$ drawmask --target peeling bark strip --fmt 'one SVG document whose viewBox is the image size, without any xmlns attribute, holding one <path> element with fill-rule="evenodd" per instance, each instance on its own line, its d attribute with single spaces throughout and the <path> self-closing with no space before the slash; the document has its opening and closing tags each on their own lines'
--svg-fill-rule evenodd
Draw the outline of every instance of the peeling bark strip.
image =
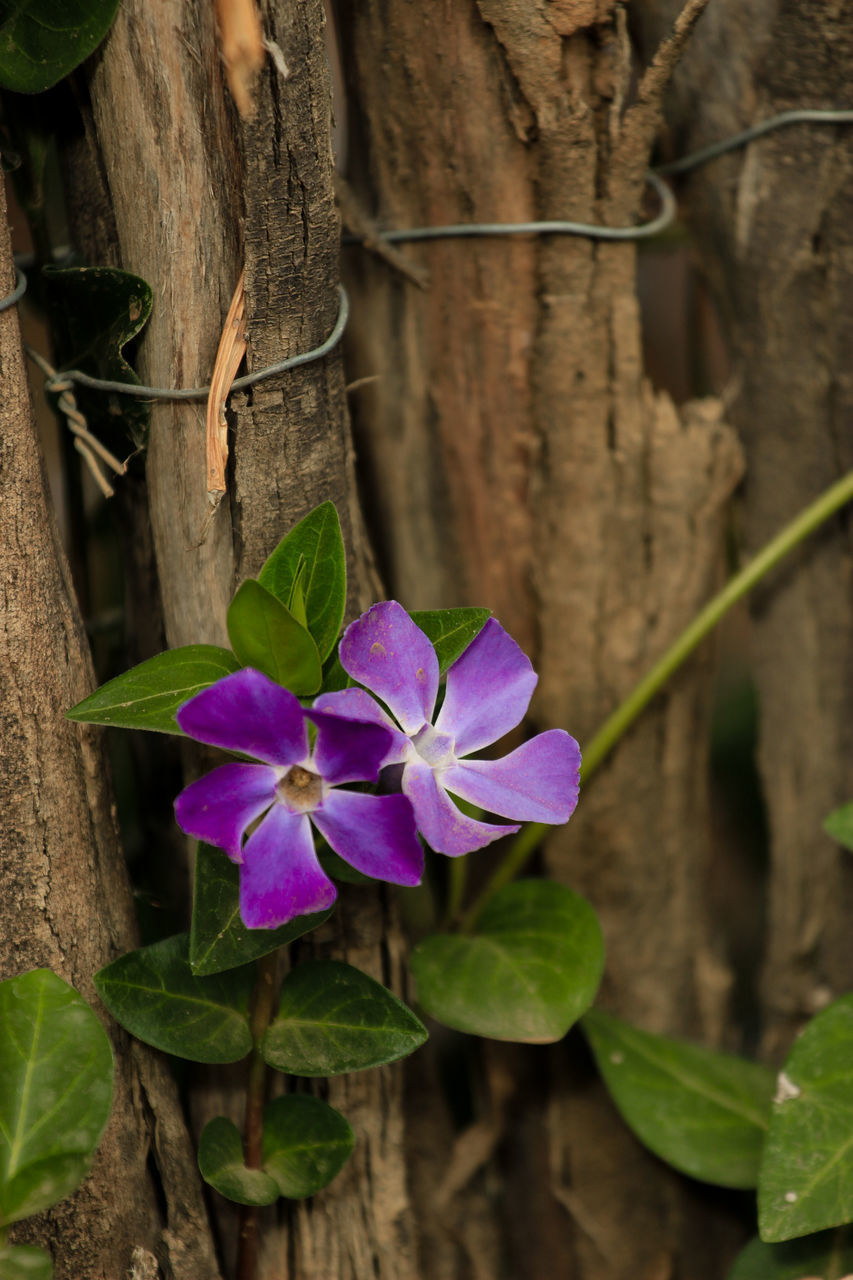
<svg viewBox="0 0 853 1280">
<path fill-rule="evenodd" d="M 423 296 L 354 250 L 348 251 L 355 323 L 348 338 L 356 376 L 382 375 L 356 399 L 358 439 L 379 501 L 392 592 L 414 608 L 475 602 L 489 605 L 533 656 L 541 678 L 535 708 L 541 723 L 563 725 L 584 741 L 717 586 L 724 506 L 742 470 L 738 447 L 715 401 L 676 408 L 643 381 L 633 247 L 545 236 L 525 242 L 472 241 L 409 246 L 411 257 L 430 271 L 430 290 Z M 348 62 L 353 150 L 347 178 L 362 202 L 394 227 L 452 222 L 562 218 L 619 225 L 636 213 L 665 79 L 703 3 L 690 3 L 630 110 L 631 57 L 623 9 L 611 2 L 528 4 L 494 0 L 438 5 L 341 0 L 341 44 Z M 433 1093 L 411 1164 L 424 1222 L 423 1277 L 553 1277 L 555 1266 L 574 1280 L 621 1280 L 689 1269 L 691 1277 L 718 1280 L 726 1261 L 684 1246 L 686 1211 L 675 1181 L 641 1154 L 595 1089 L 557 1051 L 550 1065 L 550 1089 L 521 1085 L 511 1106 L 513 1128 L 494 1161 L 441 1213 L 431 1212 L 426 1188 L 435 1183 L 443 1103 Z M 705 940 L 707 663 L 701 657 L 684 670 L 594 781 L 567 830 L 549 842 L 550 871 L 588 896 L 603 920 L 608 950 L 606 1000 L 654 1031 L 719 1033 L 727 973 Z M 505 1049 L 488 1048 L 485 1095 L 501 1096 L 497 1081 L 515 1061 Z"/>
<path fill-rule="evenodd" d="M 116 1058 L 116 1094 L 111 1118 L 90 1177 L 76 1194 L 47 1213 L 14 1229 L 12 1238 L 34 1240 L 52 1250 L 56 1280 L 113 1280 L 128 1273 L 135 1246 L 157 1254 L 167 1280 L 218 1276 L 192 1156 L 171 1076 L 153 1053 L 138 1045 L 132 1052 L 127 1036 L 102 1013 L 91 981 L 95 971 L 137 942 L 132 903 L 117 834 L 100 732 L 65 722 L 64 711 L 92 690 L 93 680 L 89 653 L 48 499 L 31 407 L 16 310 L 0 313 L 0 487 L 0 557 L 4 595 L 0 626 L 0 721 L 3 759 L 0 787 L 0 979 L 47 966 L 74 985 L 104 1016 Z M 162 1188 L 156 1188 L 146 1161 L 152 1143 L 169 1146 L 169 1166 Z M 4 197 L 0 193 L 0 282 L 13 278 Z M 161 1220 L 161 1199 L 166 1201 L 168 1221 Z"/>
<path fill-rule="evenodd" d="M 849 372 L 853 341 L 853 134 L 849 127 L 798 125 L 754 142 L 745 150 L 699 169 L 684 186 L 683 198 L 696 234 L 696 247 L 722 309 L 736 367 L 730 415 L 742 434 L 749 466 L 745 530 L 752 551 L 853 464 L 853 382 Z M 820 829 L 825 813 L 853 796 L 853 602 L 850 515 L 842 515 L 755 594 L 752 639 L 761 716 L 759 762 L 772 837 L 763 997 L 766 1051 L 776 1061 L 804 1021 L 826 1002 L 853 986 L 849 928 L 853 897 L 853 863 Z M 768 1 L 754 11 L 729 0 L 714 0 L 676 84 L 679 152 L 691 151 L 786 109 L 802 106 L 841 106 L 848 101 L 853 58 L 853 14 L 848 6 L 810 2 L 794 5 Z M 668 5 L 656 4 L 654 17 L 668 19 Z"/>
</svg>

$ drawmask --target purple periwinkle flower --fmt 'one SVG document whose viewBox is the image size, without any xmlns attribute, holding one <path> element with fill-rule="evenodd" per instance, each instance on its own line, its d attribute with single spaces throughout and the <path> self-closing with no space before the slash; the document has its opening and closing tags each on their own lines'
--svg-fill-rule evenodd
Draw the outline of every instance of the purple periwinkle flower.
<svg viewBox="0 0 853 1280">
<path fill-rule="evenodd" d="M 188 786 L 175 801 L 176 820 L 186 833 L 223 849 L 240 867 L 240 912 L 248 928 L 274 928 L 300 915 L 330 907 L 337 891 L 318 863 L 311 827 L 312 823 L 341 858 L 366 875 L 396 884 L 415 885 L 421 880 L 423 855 L 410 802 L 403 794 L 379 796 L 338 789 L 344 783 L 375 780 L 393 742 L 392 731 L 375 723 L 364 723 L 315 710 L 305 711 L 294 695 L 256 670 L 246 668 L 223 678 L 182 705 L 175 717 L 184 733 L 201 742 L 255 758 L 259 763 L 226 763 Z M 311 746 L 307 724 L 316 726 L 316 739 Z"/>
<path fill-rule="evenodd" d="M 319 696 L 314 705 L 321 711 L 372 721 L 394 730 L 394 742 L 384 764 L 403 764 L 402 789 L 412 802 L 419 830 L 435 851 L 455 856 L 480 848 L 501 836 L 517 831 L 519 822 L 565 823 L 574 810 L 578 796 L 580 753 L 577 742 L 563 730 L 547 730 L 498 760 L 469 758 L 520 724 L 538 679 L 529 660 L 498 622 L 491 618 L 447 672 L 444 702 L 434 719 L 439 683 L 439 666 L 433 645 L 397 601 L 376 604 L 347 628 L 340 645 L 340 660 L 347 673 L 363 687 Z M 513 820 L 515 825 L 487 824 L 464 815 L 451 799 L 452 794 L 488 812 Z M 378 696 L 396 719 L 396 724 L 365 690 Z"/>
</svg>

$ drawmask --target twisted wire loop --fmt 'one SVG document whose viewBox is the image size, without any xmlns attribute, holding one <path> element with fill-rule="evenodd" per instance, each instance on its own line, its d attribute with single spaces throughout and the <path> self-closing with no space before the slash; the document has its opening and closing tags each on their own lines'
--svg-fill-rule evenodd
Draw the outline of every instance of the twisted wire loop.
<svg viewBox="0 0 853 1280">
<path fill-rule="evenodd" d="M 82 456 L 103 496 L 109 498 L 114 495 L 114 491 L 100 463 L 105 463 L 117 475 L 127 474 L 127 461 L 122 462 L 90 432 L 85 416 L 78 407 L 73 391 L 74 383 L 57 372 L 43 356 L 28 347 L 27 352 L 46 377 L 46 389 L 59 394 L 58 408 L 65 418 L 69 429 L 74 437 L 74 447 Z"/>
<path fill-rule="evenodd" d="M 208 397 L 211 386 L 183 389 L 166 389 L 97 378 L 76 369 L 70 369 L 54 375 L 62 382 L 67 381 L 87 388 L 125 395 L 146 400 L 165 401 L 201 401 Z M 343 286 L 338 285 L 339 305 L 335 326 L 323 343 L 310 351 L 286 358 L 274 364 L 236 379 L 231 385 L 231 390 L 238 390 L 254 385 L 263 380 L 321 358 L 328 354 L 340 341 L 349 317 L 350 309 L 348 296 Z M 47 389 L 57 391 L 62 388 L 49 378 L 46 384 Z M 28 348 L 28 353 L 35 360 L 35 353 Z"/>
</svg>

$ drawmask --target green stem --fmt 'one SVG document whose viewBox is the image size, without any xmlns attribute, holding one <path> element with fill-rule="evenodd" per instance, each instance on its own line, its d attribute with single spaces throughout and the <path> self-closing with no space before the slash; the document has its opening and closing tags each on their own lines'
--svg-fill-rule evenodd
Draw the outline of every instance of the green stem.
<svg viewBox="0 0 853 1280">
<path fill-rule="evenodd" d="M 266 1100 L 267 1068 L 260 1050 L 262 1038 L 273 1017 L 278 991 L 278 952 L 259 959 L 256 982 L 252 997 L 250 1023 L 253 1045 L 249 1063 L 244 1130 L 245 1163 L 248 1168 L 261 1168 L 262 1159 L 263 1113 Z M 238 1280 L 255 1280 L 257 1271 L 259 1232 L 259 1209 L 255 1206 L 242 1206 L 240 1220 L 236 1274 Z"/>
<path fill-rule="evenodd" d="M 467 858 L 463 856 L 448 859 L 448 874 L 447 897 L 443 927 L 448 927 L 454 922 L 460 912 L 464 898 L 467 879 Z"/>
<path fill-rule="evenodd" d="M 733 605 L 742 598 L 783 558 L 853 498 L 853 474 L 852 470 L 831 486 L 778 533 L 698 614 L 602 725 L 584 749 L 580 782 L 586 783 L 659 690 Z M 461 920 L 462 931 L 470 931 L 484 908 L 498 890 L 517 876 L 550 828 L 546 824 L 532 823 L 525 826 L 511 845 L 505 858 Z"/>
</svg>

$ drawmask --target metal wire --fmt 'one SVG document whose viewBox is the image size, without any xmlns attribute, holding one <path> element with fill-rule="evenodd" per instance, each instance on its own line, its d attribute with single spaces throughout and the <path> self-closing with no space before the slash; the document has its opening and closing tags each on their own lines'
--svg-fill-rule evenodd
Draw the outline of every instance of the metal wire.
<svg viewBox="0 0 853 1280">
<path fill-rule="evenodd" d="M 685 173 L 726 153 L 742 147 L 775 129 L 798 123 L 853 124 L 853 110 L 801 108 L 782 112 L 749 128 L 679 159 L 661 165 L 646 174 L 646 180 L 654 189 L 661 203 L 661 210 L 651 221 L 630 227 L 613 227 L 558 220 L 517 223 L 465 223 L 379 232 L 379 238 L 390 244 L 454 238 L 556 234 L 566 234 L 610 241 L 647 239 L 658 235 L 671 225 L 677 212 L 675 197 L 661 177 Z M 164 389 L 95 378 L 78 370 L 61 372 L 61 378 L 89 388 L 151 400 L 192 401 L 206 398 L 210 388 Z M 335 326 L 326 341 L 316 348 L 235 380 L 231 389 L 238 390 L 324 356 L 333 349 L 342 336 L 349 314 L 349 301 L 343 286 L 339 286 L 339 310 Z M 16 265 L 17 288 L 0 302 L 0 311 L 17 304 L 26 289 L 26 278 Z M 359 237 L 349 235 L 343 238 L 345 243 L 360 243 Z"/>
<path fill-rule="evenodd" d="M 853 123 L 853 110 L 847 109 L 832 110 L 826 109 L 793 109 L 778 114 L 725 139 L 683 157 L 656 167 L 656 173 L 666 176 L 687 172 L 728 152 L 742 147 L 773 130 L 796 123 L 848 124 Z"/>
<path fill-rule="evenodd" d="M 516 223 L 467 223 L 415 228 L 379 233 L 379 238 L 390 243 L 484 236 L 504 236 L 554 234 L 563 234 L 603 240 L 635 240 L 657 236 L 674 222 L 677 211 L 675 199 L 669 187 L 651 170 L 645 175 L 648 183 L 655 190 L 661 205 L 660 212 L 648 222 L 628 227 L 614 227 L 561 220 L 551 220 Z M 347 236 L 344 243 L 359 243 L 359 237 Z"/>
<path fill-rule="evenodd" d="M 0 300 L 0 312 L 4 311 L 17 303 L 26 291 L 27 285 L 27 280 L 24 274 L 19 267 L 15 264 L 16 280 L 16 286 L 13 292 Z"/>
<path fill-rule="evenodd" d="M 46 390 L 60 390 L 59 383 L 69 381 L 88 388 L 121 394 L 149 400 L 184 401 L 194 401 L 206 399 L 210 391 L 209 387 L 182 389 L 165 389 L 96 378 L 79 370 L 61 370 L 56 379 L 47 378 Z M 255 384 L 262 380 L 321 358 L 330 352 L 340 340 L 346 326 L 350 310 L 348 296 L 343 286 L 338 285 L 339 307 L 336 322 L 327 339 L 317 347 L 309 351 L 283 360 L 235 380 L 231 385 L 231 390 L 238 390 Z M 27 351 L 34 359 L 34 353 L 27 347 Z"/>
</svg>

